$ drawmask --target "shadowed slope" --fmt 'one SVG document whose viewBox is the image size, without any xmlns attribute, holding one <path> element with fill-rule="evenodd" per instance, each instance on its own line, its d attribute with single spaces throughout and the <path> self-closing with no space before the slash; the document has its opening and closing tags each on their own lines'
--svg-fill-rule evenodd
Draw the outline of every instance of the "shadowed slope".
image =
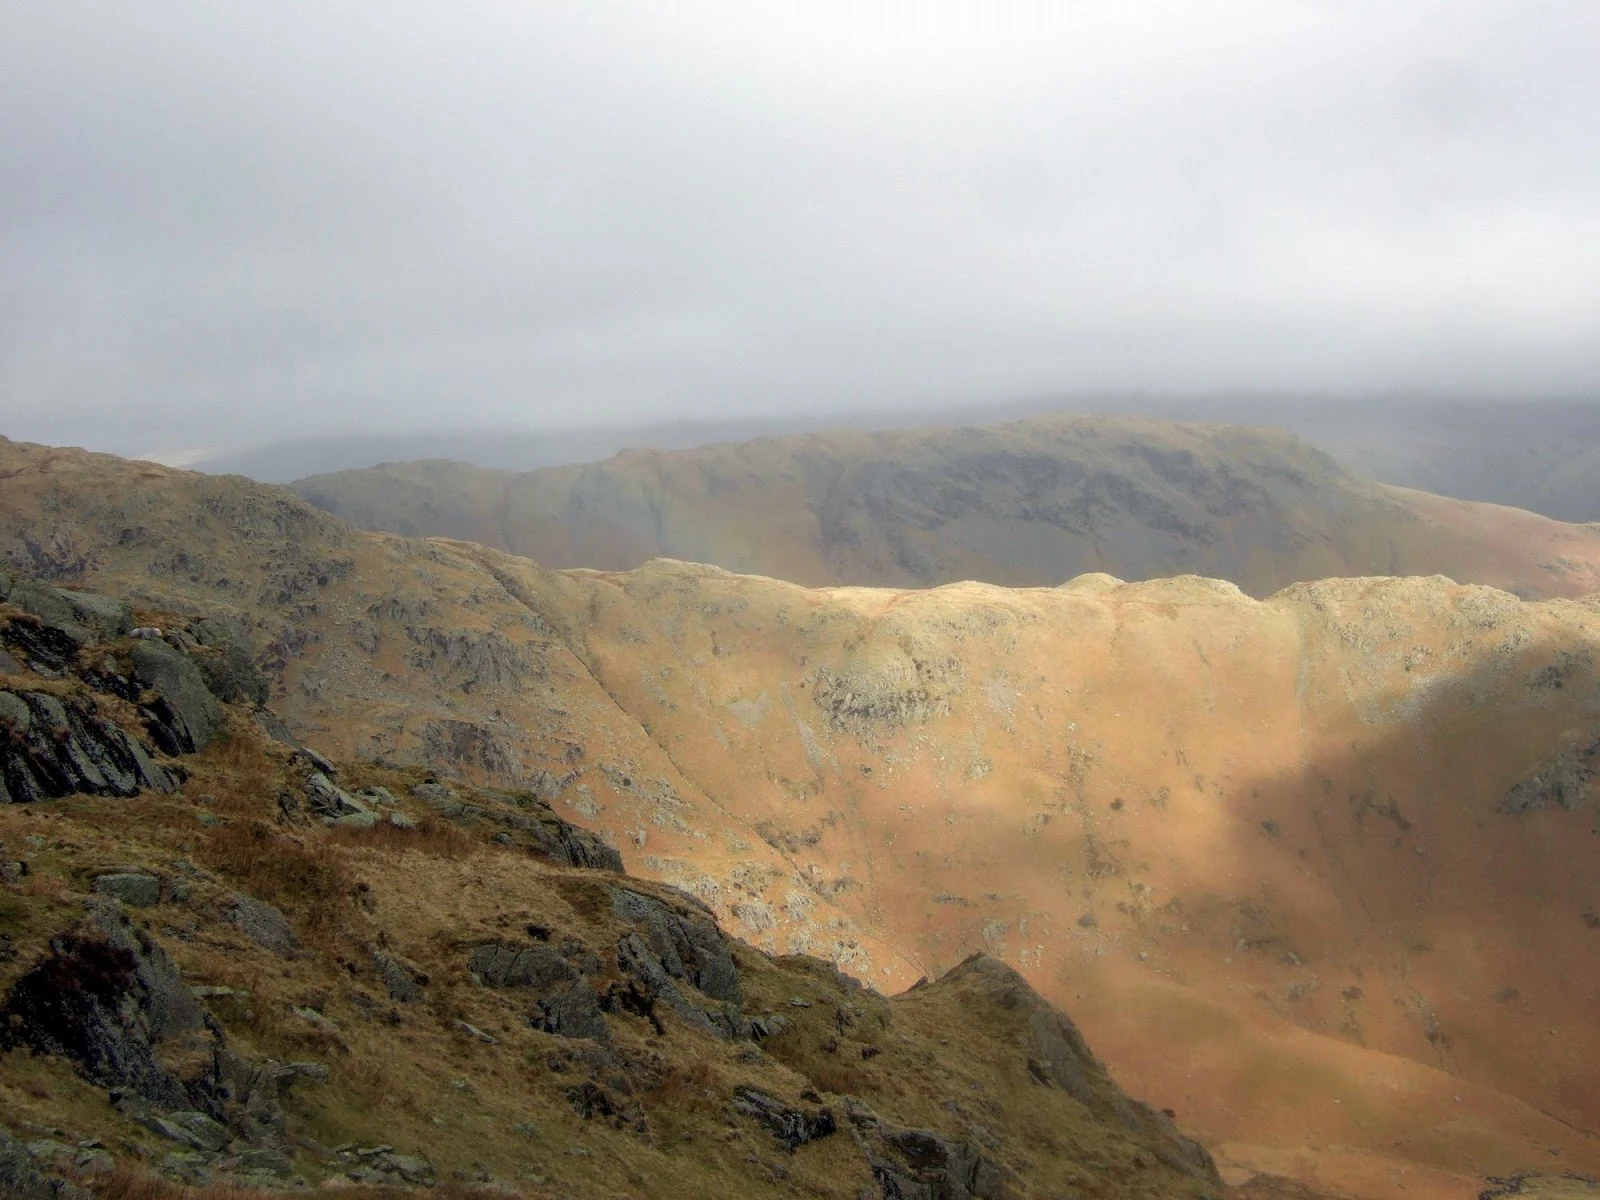
<svg viewBox="0 0 1600 1200">
<path fill-rule="evenodd" d="M 1048 586 L 1092 570 L 1135 580 L 1190 572 L 1233 580 L 1251 594 L 1266 595 L 1292 582 L 1333 576 L 1440 573 L 1538 596 L 1579 594 L 1600 587 L 1600 532 L 1491 506 L 1448 500 L 1363 481 L 1302 441 L 1273 430 L 1123 418 L 1054 416 L 983 428 L 796 435 L 677 451 L 626 451 L 605 462 L 516 474 L 439 461 L 398 464 L 305 479 L 293 486 L 310 501 L 365 528 L 460 538 L 526 555 L 548 567 L 628 569 L 661 555 L 813 585 L 930 586 L 969 578 L 1013 586 Z"/>
</svg>

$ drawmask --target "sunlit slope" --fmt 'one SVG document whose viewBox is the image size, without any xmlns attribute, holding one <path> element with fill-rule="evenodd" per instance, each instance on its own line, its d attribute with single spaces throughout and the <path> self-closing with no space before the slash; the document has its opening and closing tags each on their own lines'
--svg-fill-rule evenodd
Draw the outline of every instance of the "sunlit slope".
<svg viewBox="0 0 1600 1200">
<path fill-rule="evenodd" d="M 1600 970 L 1594 775 L 1600 737 L 1600 601 L 1531 602 L 1438 578 L 1341 580 L 1293 587 L 1262 601 L 1198 577 L 1131 585 L 1092 575 L 1058 588 L 821 589 L 667 561 L 625 573 L 550 570 L 474 545 L 358 533 L 277 490 L 89 455 L 0 443 L 0 546 L 58 578 L 99 583 L 250 624 L 276 689 L 271 705 L 309 742 L 346 758 L 444 762 L 468 777 L 532 790 L 617 843 L 632 869 L 699 894 L 740 934 L 770 950 L 811 949 L 892 990 L 984 948 L 1071 1009 L 1130 1090 L 1175 1111 L 1235 1165 L 1312 1178 L 1357 1195 L 1469 1194 L 1481 1177 L 1536 1163 L 1600 1172 L 1593 1009 Z"/>
<path fill-rule="evenodd" d="M 691 450 L 627 451 L 601 463 L 517 474 L 434 460 L 302 479 L 295 488 L 311 502 L 364 528 L 467 539 L 530 557 L 550 568 L 630 569 L 660 555 L 805 583 L 921 587 L 971 579 L 1012 586 L 1048 586 L 1093 570 L 1136 580 L 1191 572 L 1231 580 L 1260 597 L 1294 582 L 1334 576 L 1441 573 L 1463 582 L 1489 583 L 1530 596 L 1573 595 L 1600 588 L 1600 531 L 1492 506 L 1449 500 L 1364 481 L 1292 435 L 1267 429 L 1107 417 L 1051 416 L 991 427 L 785 436 Z"/>
<path fill-rule="evenodd" d="M 1599 1034 L 1590 1018 L 1600 974 L 1594 763 L 1600 756 L 1600 699 L 1594 668 L 1600 609 L 1595 602 L 1527 605 L 1504 593 L 1435 579 L 1338 581 L 1299 586 L 1259 603 L 1223 583 L 1193 578 L 1126 586 L 1089 576 L 1060 589 L 1016 591 L 966 583 L 929 592 L 818 591 L 664 562 L 625 575 L 570 574 L 561 584 L 570 633 L 597 679 L 713 798 L 788 855 L 813 886 L 933 973 L 979 946 L 1017 965 L 1051 995 L 1074 1002 L 1128 1078 L 1248 1160 L 1264 1146 L 1353 1147 L 1357 1165 L 1374 1153 L 1464 1170 L 1555 1150 L 1600 1164 L 1583 1130 L 1600 1125 Z"/>
</svg>

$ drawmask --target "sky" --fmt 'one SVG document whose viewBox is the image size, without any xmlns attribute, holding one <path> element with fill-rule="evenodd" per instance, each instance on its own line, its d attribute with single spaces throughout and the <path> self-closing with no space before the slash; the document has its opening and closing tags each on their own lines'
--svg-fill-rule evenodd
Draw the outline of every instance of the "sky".
<svg viewBox="0 0 1600 1200">
<path fill-rule="evenodd" d="M 181 460 L 277 438 L 438 429 L 534 428 L 971 403 L 1105 390 L 1600 396 L 1600 7 L 1591 0 L 1121 0 L 1117 3 L 661 3 L 320 0 L 315 4 L 18 2 L 0 5 L 0 434 Z"/>
</svg>

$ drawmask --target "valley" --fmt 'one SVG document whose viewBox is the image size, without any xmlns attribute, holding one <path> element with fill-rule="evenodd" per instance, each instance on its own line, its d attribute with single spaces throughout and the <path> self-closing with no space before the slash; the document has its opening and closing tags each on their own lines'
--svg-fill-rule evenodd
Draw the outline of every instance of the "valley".
<svg viewBox="0 0 1600 1200">
<path fill-rule="evenodd" d="M 944 973 L 978 950 L 1008 964 L 1075 1020 L 1120 1083 L 1203 1140 L 1234 1187 L 1286 1177 L 1328 1196 L 1457 1196 L 1520 1169 L 1600 1173 L 1593 1010 L 1600 928 L 1593 878 L 1600 723 L 1600 599 L 1523 600 L 1500 589 L 1438 577 L 1330 579 L 1293 584 L 1256 598 L 1233 583 L 1192 575 L 1130 583 L 1093 572 L 1048 586 L 816 587 L 663 559 L 630 570 L 560 569 L 467 541 L 360 532 L 275 489 L 76 452 L 0 444 L 0 538 L 12 563 L 60 582 L 115 591 L 151 608 L 226 621 L 251 640 L 271 686 L 270 709 L 319 752 L 384 771 L 430 766 L 472 785 L 522 789 L 618 848 L 629 871 L 697 896 L 731 932 L 766 952 L 815 954 L 890 995 Z"/>
</svg>

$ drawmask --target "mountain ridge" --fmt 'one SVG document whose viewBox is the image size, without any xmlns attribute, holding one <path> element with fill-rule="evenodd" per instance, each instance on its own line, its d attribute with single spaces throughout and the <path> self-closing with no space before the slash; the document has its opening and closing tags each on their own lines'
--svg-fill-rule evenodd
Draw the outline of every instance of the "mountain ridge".
<svg viewBox="0 0 1600 1200">
<path fill-rule="evenodd" d="M 253 631 L 276 711 L 312 746 L 350 762 L 433 763 L 466 779 L 530 789 L 616 845 L 631 868 L 694 893 L 757 947 L 819 954 L 891 991 L 985 949 L 1080 1016 L 1086 1034 L 1134 1091 L 1180 1113 L 1234 1174 L 1290 1175 L 1365 1195 L 1456 1195 L 1472 1181 L 1550 1157 L 1594 1172 L 1597 1098 L 1580 1064 L 1594 1057 L 1585 980 L 1552 971 L 1595 953 L 1584 913 L 1598 911 L 1583 853 L 1594 819 L 1600 599 L 1523 602 L 1504 592 L 1438 578 L 1319 580 L 1254 600 L 1229 583 L 1192 577 L 1132 584 L 1095 574 L 1053 588 L 819 589 L 664 560 L 630 572 L 556 570 L 479 545 L 359 533 L 272 488 L 14 444 L 0 446 L 0 548 L 68 579 L 239 619 Z"/>
<path fill-rule="evenodd" d="M 1600 588 L 1600 528 L 1565 525 L 1531 513 L 1439 497 L 1361 479 L 1292 434 L 1265 429 L 1129 418 L 1050 416 L 988 427 L 783 435 L 689 450 L 628 450 L 600 463 L 511 474 L 433 459 L 305 479 L 291 485 L 301 496 L 363 528 L 473 541 L 531 558 L 553 568 L 631 569 L 656 556 L 703 562 L 815 586 L 927 587 L 969 578 L 1012 586 L 1049 586 L 1094 570 L 1136 580 L 1188 572 L 1229 579 L 1260 597 L 1295 582 L 1332 576 L 1441 573 L 1534 596 L 1573 595 Z"/>
</svg>

